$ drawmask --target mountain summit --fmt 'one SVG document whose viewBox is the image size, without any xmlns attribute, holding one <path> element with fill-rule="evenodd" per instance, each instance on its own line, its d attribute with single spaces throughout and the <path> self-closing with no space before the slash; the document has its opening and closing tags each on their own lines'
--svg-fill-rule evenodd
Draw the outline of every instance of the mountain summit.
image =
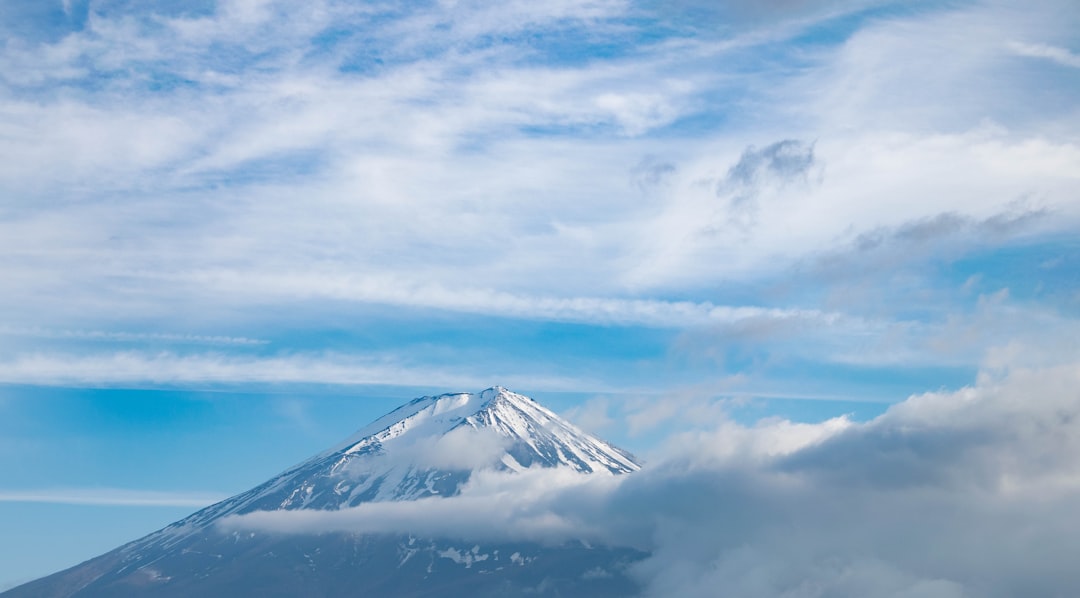
<svg viewBox="0 0 1080 598">
<path fill-rule="evenodd" d="M 351 454 L 390 447 L 396 442 L 411 435 L 425 436 L 450 434 L 466 429 L 494 431 L 509 443 L 507 452 L 500 461 L 504 467 L 514 470 L 537 465 L 546 467 L 565 465 L 585 474 L 605 470 L 615 473 L 628 473 L 640 468 L 630 455 L 576 428 L 530 398 L 499 387 L 492 387 L 478 394 L 462 393 L 419 398 L 386 415 L 360 431 L 335 450 Z"/>
<path fill-rule="evenodd" d="M 640 467 L 631 455 L 582 431 L 528 397 L 495 386 L 479 393 L 459 393 L 420 397 L 379 418 L 342 443 L 286 471 L 254 489 L 231 498 L 179 522 L 165 530 L 200 526 L 229 515 L 239 515 L 261 510 L 296 509 L 337 509 L 372 501 L 411 500 L 437 495 L 453 497 L 476 469 L 487 468 L 514 472 L 530 467 L 569 467 L 581 473 L 631 473 Z"/>
<path fill-rule="evenodd" d="M 641 468 L 632 455 L 580 430 L 530 398 L 498 386 L 476 393 L 457 393 L 417 398 L 371 423 L 343 442 L 291 468 L 261 485 L 211 506 L 132 543 L 67 570 L 0 594 L 3 598 L 44 597 L 98 598 L 200 596 L 361 596 L 369 593 L 424 596 L 468 595 L 477 596 L 551 595 L 616 596 L 632 593 L 634 586 L 622 573 L 628 563 L 642 556 L 634 551 L 573 543 L 556 547 L 525 543 L 482 545 L 468 542 L 468 538 L 419 538 L 407 535 L 343 533 L 302 534 L 230 533 L 217 524 L 229 517 L 267 511 L 338 510 L 373 502 L 408 501 L 457 495 L 477 470 L 494 470 L 511 474 L 531 468 L 568 468 L 585 475 L 620 475 Z"/>
</svg>

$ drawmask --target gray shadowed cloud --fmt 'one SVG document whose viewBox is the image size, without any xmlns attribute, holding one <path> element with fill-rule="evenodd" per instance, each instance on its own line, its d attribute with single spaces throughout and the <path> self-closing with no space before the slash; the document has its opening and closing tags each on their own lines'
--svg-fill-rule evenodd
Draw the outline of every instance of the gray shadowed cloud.
<svg viewBox="0 0 1080 598">
<path fill-rule="evenodd" d="M 965 235 L 973 239 L 998 241 L 1019 233 L 1045 217 L 1048 211 L 1042 209 L 1034 209 L 1021 204 L 1013 204 L 1004 211 L 983 219 L 979 219 L 954 212 L 945 212 L 911 221 L 892 228 L 878 228 L 859 235 L 855 240 L 854 245 L 856 249 L 863 252 L 889 246 L 903 246 L 907 248 L 955 238 Z"/>
<path fill-rule="evenodd" d="M 764 179 L 771 179 L 786 182 L 805 176 L 815 161 L 814 152 L 814 144 L 808 144 L 800 140 L 788 139 L 773 143 L 761 149 L 750 146 L 745 150 L 737 163 L 730 168 L 725 181 L 727 185 L 738 186 L 749 186 L 758 184 Z"/>
<path fill-rule="evenodd" d="M 840 418 L 814 425 L 770 420 L 748 427 L 720 418 L 711 429 L 679 434 L 641 472 L 625 476 L 581 476 L 565 471 L 530 470 L 518 476 L 483 471 L 456 497 L 386 505 L 367 505 L 335 512 L 264 512 L 227 520 L 226 528 L 308 533 L 341 530 L 363 533 L 404 532 L 490 540 L 525 539 L 556 543 L 577 538 L 593 543 L 639 547 L 651 554 L 632 568 L 648 596 L 862 597 L 866 596 L 983 597 L 1078 595 L 1080 582 L 1072 557 L 1080 547 L 1080 523 L 1074 515 L 1080 481 L 1080 372 L 1076 363 L 1036 370 L 1018 369 L 997 377 L 985 373 L 973 387 L 910 397 L 871 422 L 856 423 Z"/>
<path fill-rule="evenodd" d="M 887 288 L 890 280 L 904 278 L 897 292 L 911 291 L 913 279 L 924 280 L 928 276 L 922 267 L 929 261 L 948 263 L 973 251 L 1007 242 L 1038 230 L 1053 212 L 1047 209 L 1032 207 L 1023 202 L 1014 202 L 998 212 L 986 217 L 979 217 L 954 211 L 948 211 L 904 222 L 894 226 L 881 226 L 853 235 L 849 242 L 834 250 L 809 258 L 795 269 L 819 283 L 831 284 L 839 302 L 849 304 L 857 298 L 867 305 L 868 292 L 872 296 Z M 879 298 L 868 304 L 880 304 Z"/>
<path fill-rule="evenodd" d="M 636 187 L 644 192 L 663 183 L 665 180 L 676 172 L 676 166 L 671 162 L 662 160 L 656 156 L 651 155 L 647 155 L 630 170 L 631 180 Z"/>
<path fill-rule="evenodd" d="M 784 139 L 759 149 L 752 145 L 746 148 L 737 162 L 729 168 L 724 178 L 717 184 L 716 193 L 718 197 L 727 198 L 729 217 L 732 223 L 748 226 L 753 223 L 759 208 L 759 197 L 765 189 L 782 187 L 799 181 L 806 182 L 811 171 L 818 163 L 814 150 L 814 144 L 795 139 Z"/>
</svg>

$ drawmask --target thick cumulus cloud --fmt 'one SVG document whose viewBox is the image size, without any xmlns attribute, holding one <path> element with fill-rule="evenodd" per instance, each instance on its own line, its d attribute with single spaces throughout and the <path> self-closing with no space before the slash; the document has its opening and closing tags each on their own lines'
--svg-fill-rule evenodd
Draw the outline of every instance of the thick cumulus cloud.
<svg viewBox="0 0 1080 598">
<path fill-rule="evenodd" d="M 475 475 L 459 497 L 370 505 L 333 512 L 264 512 L 226 520 L 225 527 L 301 533 L 335 531 L 368 533 L 401 532 L 493 540 L 527 540 L 557 543 L 573 539 L 641 548 L 650 554 L 631 568 L 647 596 L 866 596 L 921 597 L 1076 595 L 1080 588 L 1072 557 L 1080 547 L 1080 521 L 1074 515 L 1080 491 L 1080 363 L 981 376 L 975 384 L 962 390 L 914 395 L 871 422 L 855 423 L 842 418 L 816 425 L 767 420 L 749 428 L 724 420 L 712 431 L 675 436 L 643 471 L 629 476 L 582 476 L 566 471 L 531 470 L 516 476 L 483 471 Z"/>
<path fill-rule="evenodd" d="M 683 472 L 657 475 L 655 480 L 628 482 L 623 493 L 640 484 L 660 489 L 655 504 L 661 505 L 652 556 L 638 566 L 653 595 L 663 595 L 664 588 L 681 587 L 680 595 L 826 596 L 958 596 L 1073 595 L 1080 587 L 1080 576 L 1073 574 L 1068 555 L 1076 552 L 1079 522 L 1070 514 L 1080 488 L 1078 414 L 1080 370 L 1072 364 L 1058 368 L 1015 372 L 1000 380 L 982 379 L 976 386 L 953 393 L 933 393 L 910 398 L 871 423 L 847 426 L 826 439 L 764 461 L 715 459 L 704 443 L 701 453 L 684 452 L 675 462 L 684 464 Z M 681 501 L 660 500 L 666 489 L 676 489 Z"/>
</svg>

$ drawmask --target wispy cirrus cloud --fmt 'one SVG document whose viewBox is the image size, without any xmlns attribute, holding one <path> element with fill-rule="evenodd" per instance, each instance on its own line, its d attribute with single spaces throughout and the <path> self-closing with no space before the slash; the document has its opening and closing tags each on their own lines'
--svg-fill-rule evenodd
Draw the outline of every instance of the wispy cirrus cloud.
<svg viewBox="0 0 1080 598">
<path fill-rule="evenodd" d="M 483 366 L 461 367 L 423 365 L 395 359 L 386 353 L 353 355 L 329 353 L 299 354 L 280 356 L 237 355 L 224 353 L 123 352 L 78 354 L 48 353 L 19 354 L 0 363 L 0 382 L 10 384 L 67 385 L 186 384 L 247 384 L 260 383 L 279 384 L 298 383 L 350 385 L 383 384 L 408 386 L 418 384 L 448 388 L 465 388 L 491 385 L 493 380 L 521 387 L 557 390 L 578 390 L 582 388 L 606 388 L 605 383 L 588 379 L 544 375 L 533 372 L 497 372 Z"/>
<path fill-rule="evenodd" d="M 0 502 L 79 505 L 113 507 L 204 507 L 224 499 L 224 495 L 211 493 L 154 491 L 105 488 L 47 488 L 43 489 L 0 489 Z"/>
<path fill-rule="evenodd" d="M 83 65 L 86 76 L 135 62 L 174 78 L 162 88 L 151 79 L 126 81 L 138 88 L 78 87 L 65 103 L 9 101 L 12 121 L 28 122 L 7 159 L 11 185 L 55 195 L 71 181 L 90 202 L 72 210 L 101 224 L 110 241 L 78 235 L 58 242 L 73 251 L 46 252 L 42 236 L 21 248 L 36 267 L 77 263 L 79 255 L 107 256 L 111 269 L 91 268 L 92 278 L 121 275 L 134 282 L 152 273 L 214 269 L 225 263 L 248 269 L 248 256 L 305 269 L 332 264 L 331 277 L 361 270 L 408 270 L 446 285 L 455 277 L 496 281 L 497 292 L 537 291 L 549 285 L 575 285 L 575 295 L 603 296 L 630 287 L 655 295 L 771 271 L 827 244 L 849 226 L 859 231 L 925 216 L 928 206 L 963 213 L 985 189 L 953 194 L 959 181 L 984 180 L 1002 203 L 1051 184 L 1073 166 L 1068 146 L 1005 133 L 898 138 L 873 128 L 862 138 L 825 127 L 830 113 L 878 114 L 855 94 L 823 107 L 790 99 L 820 98 L 852 76 L 875 94 L 908 83 L 907 75 L 845 60 L 850 55 L 889 57 L 909 51 L 897 29 L 928 39 L 959 15 L 930 12 L 913 19 L 885 18 L 798 66 L 818 78 L 753 98 L 767 113 L 798 111 L 780 133 L 765 127 L 728 135 L 721 129 L 667 143 L 648 133 L 714 111 L 704 99 L 727 95 L 749 76 L 737 70 L 719 77 L 698 67 L 721 57 L 761 45 L 784 52 L 788 37 L 760 38 L 743 48 L 679 38 L 637 46 L 608 60 L 543 61 L 544 50 L 508 40 L 495 47 L 449 46 L 496 31 L 587 26 L 603 39 L 633 39 L 633 28 L 621 20 L 637 12 L 629 3 L 604 2 L 497 9 L 472 6 L 403 14 L 377 14 L 336 3 L 323 3 L 308 16 L 273 2 L 254 11 L 227 4 L 206 14 L 167 15 L 155 20 L 93 18 L 88 29 L 63 43 L 76 48 L 56 60 Z M 822 189 L 788 189 L 750 235 L 700 234 L 725 220 L 698 182 L 738 170 L 739 152 L 784 138 L 819 139 L 811 156 L 829 166 Z M 332 22 L 380 32 L 373 50 L 384 65 L 372 71 L 346 69 L 360 39 L 325 48 L 315 39 Z M 642 200 L 627 191 L 624 174 L 644 155 L 665 155 L 665 190 Z M 237 52 L 232 58 L 261 65 L 252 76 L 238 77 L 234 65 L 208 65 L 210 44 L 230 39 L 239 48 L 281 48 L 282 52 Z M 432 28 L 452 37 L 424 49 L 397 45 Z M 174 219 L 156 241 L 136 233 L 162 218 Z M 212 218 L 192 218 L 179 209 L 197 196 Z M 858 197 L 879 197 L 871 214 L 861 209 Z M 971 159 L 1013 165 L 994 173 Z M 786 79 L 784 70 L 754 74 L 753 79 Z M 1047 205 L 1064 202 L 1057 189 L 1050 189 Z M 52 219 L 40 225 L 59 232 L 66 224 Z M 1010 181 L 1024 165 L 1040 170 Z M 848 167 L 851 154 L 864 159 L 856 171 Z M 102 139 L 122 145 L 100 152 Z M 981 22 L 1005 20 L 990 10 Z M 34 231 L 32 220 L 20 220 L 21 230 Z M 813 19 L 787 35 L 814 27 Z"/>
<path fill-rule="evenodd" d="M 153 341 L 182 344 L 211 345 L 230 345 L 253 346 L 268 344 L 268 340 L 219 335 L 182 334 L 162 332 L 135 332 L 92 330 L 65 330 L 5 325 L 0 325 L 0 335 L 18 336 L 51 339 L 59 339 L 124 342 Z"/>
<path fill-rule="evenodd" d="M 1043 58 L 1064 66 L 1076 68 L 1080 68 L 1080 54 L 1072 51 L 1066 48 L 1045 44 L 1014 42 L 1008 44 L 1009 49 L 1021 56 L 1036 58 Z"/>
<path fill-rule="evenodd" d="M 1063 45 L 1071 12 L 1052 20 L 1038 10 L 1020 16 L 998 4 L 906 12 L 864 3 L 799 3 L 796 17 L 769 23 L 731 6 L 747 31 L 704 34 L 692 27 L 651 28 L 678 19 L 633 2 L 431 6 L 421 9 L 321 1 L 304 9 L 273 3 L 156 8 L 127 14 L 92 7 L 85 23 L 60 39 L 19 38 L 0 51 L 0 72 L 9 86 L 0 103 L 8 144 L 0 144 L 0 177 L 10 192 L 0 223 L 0 251 L 10 257 L 0 266 L 10 289 L 0 300 L 11 319 L 42 330 L 98 330 L 128 342 L 224 343 L 206 332 L 242 314 L 245 325 L 230 338 L 271 338 L 286 351 L 290 341 L 270 334 L 282 311 L 315 320 L 327 304 L 396 306 L 418 318 L 465 314 L 534 322 L 731 332 L 814 330 L 840 346 L 857 337 L 924 327 L 905 313 L 912 301 L 879 294 L 872 315 L 854 308 L 830 272 L 802 273 L 862 240 L 879 259 L 853 260 L 860 276 L 882 264 L 911 274 L 927 256 L 900 243 L 954 224 L 952 259 L 980 247 L 1070 231 L 1080 218 L 1073 197 L 1080 152 L 1068 134 L 1069 115 L 1048 104 L 1019 118 L 1007 108 L 1028 101 L 1024 85 L 986 86 L 1019 76 L 1002 57 L 1001 36 Z M 1033 212 L 1052 214 L 1019 234 L 993 234 L 988 225 L 1019 198 L 1028 198 Z M 188 335 L 188 340 L 156 338 L 141 325 Z M 952 284 L 926 270 L 919 290 Z M 339 325 L 358 335 L 368 323 L 361 319 Z M 1036 112 L 1057 119 L 1053 127 L 1033 124 Z M 979 101 L 942 100 L 969 89 Z M 822 42 L 808 49 L 798 40 L 808 35 Z M 851 28 L 837 28 L 836 15 L 851 19 Z M 769 294 L 793 278 L 796 288 Z"/>
<path fill-rule="evenodd" d="M 500 317 L 589 323 L 599 325 L 630 325 L 678 328 L 720 322 L 735 322 L 750 319 L 809 320 L 830 324 L 839 323 L 843 315 L 811 309 L 768 307 L 747 305 L 718 305 L 711 302 L 679 301 L 609 297 L 558 297 L 508 292 L 496 289 L 415 281 L 392 275 L 353 276 L 327 272 L 261 274 L 252 272 L 209 271 L 195 274 L 192 281 L 199 285 L 220 290 L 232 296 L 244 293 L 265 297 L 319 297 L 420 308 L 434 308 L 455 312 L 474 313 Z"/>
</svg>

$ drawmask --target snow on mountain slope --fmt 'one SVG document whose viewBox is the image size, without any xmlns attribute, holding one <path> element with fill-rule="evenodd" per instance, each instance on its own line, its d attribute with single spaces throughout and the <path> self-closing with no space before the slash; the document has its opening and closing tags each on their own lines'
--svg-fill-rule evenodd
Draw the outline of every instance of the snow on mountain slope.
<svg viewBox="0 0 1080 598">
<path fill-rule="evenodd" d="M 531 467 L 569 467 L 580 473 L 613 474 L 631 473 L 641 467 L 631 455 L 582 431 L 529 398 L 498 386 L 476 393 L 460 393 L 418 398 L 382 417 L 338 445 L 290 469 L 259 486 L 199 512 L 166 528 L 156 540 L 169 541 L 202 528 L 223 517 L 263 510 L 294 509 L 336 509 L 373 501 L 410 500 L 437 495 L 454 496 L 476 468 L 516 471 Z"/>
<path fill-rule="evenodd" d="M 363 452 L 374 446 L 390 447 L 394 441 L 407 435 L 422 436 L 444 435 L 458 428 L 490 429 L 515 442 L 522 442 L 530 448 L 529 452 L 512 455 L 517 463 L 506 463 L 512 469 L 538 464 L 544 466 L 567 465 L 582 473 L 609 471 L 613 473 L 626 473 L 637 470 L 639 466 L 630 455 L 582 431 L 531 399 L 501 387 L 492 387 L 478 394 L 462 393 L 418 398 L 377 420 L 340 445 L 319 456 L 326 457 L 343 451 L 348 454 Z"/>
</svg>

